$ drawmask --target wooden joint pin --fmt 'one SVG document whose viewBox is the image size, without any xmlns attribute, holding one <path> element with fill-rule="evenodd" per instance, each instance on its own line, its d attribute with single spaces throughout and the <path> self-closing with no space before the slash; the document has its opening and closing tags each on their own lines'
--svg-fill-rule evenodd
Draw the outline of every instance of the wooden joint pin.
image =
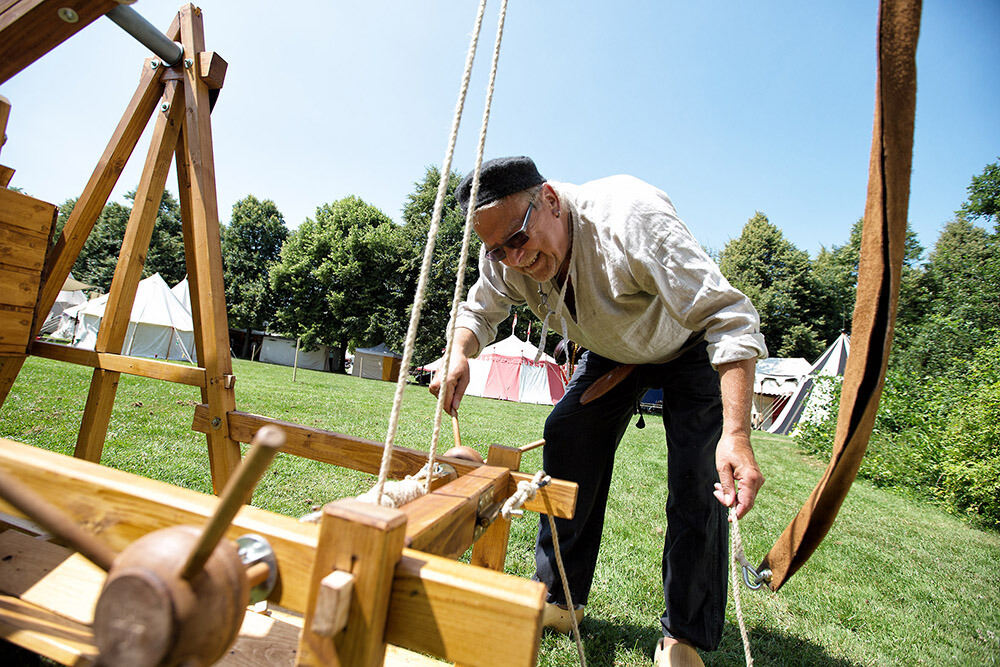
<svg viewBox="0 0 1000 667">
<path fill-rule="evenodd" d="M 311 626 L 311 631 L 319 636 L 332 637 L 336 635 L 346 627 L 354 584 L 355 577 L 351 573 L 341 570 L 335 570 L 321 580 Z"/>
</svg>

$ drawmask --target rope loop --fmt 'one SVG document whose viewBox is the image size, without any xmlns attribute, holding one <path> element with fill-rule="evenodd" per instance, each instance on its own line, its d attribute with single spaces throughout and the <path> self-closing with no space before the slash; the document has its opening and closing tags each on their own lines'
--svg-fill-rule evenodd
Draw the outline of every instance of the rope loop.
<svg viewBox="0 0 1000 667">
<path fill-rule="evenodd" d="M 502 518 L 509 521 L 512 516 L 519 516 L 523 514 L 522 508 L 525 502 L 534 499 L 539 489 L 547 485 L 551 482 L 551 477 L 546 474 L 543 470 L 539 470 L 530 481 L 519 481 L 517 485 L 517 490 L 506 500 L 501 509 L 500 513 Z"/>
</svg>

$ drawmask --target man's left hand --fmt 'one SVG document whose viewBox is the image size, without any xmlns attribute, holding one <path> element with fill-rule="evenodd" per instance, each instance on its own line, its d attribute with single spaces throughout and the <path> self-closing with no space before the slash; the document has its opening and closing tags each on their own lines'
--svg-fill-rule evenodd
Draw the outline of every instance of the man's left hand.
<svg viewBox="0 0 1000 667">
<path fill-rule="evenodd" d="M 715 484 L 714 496 L 726 507 L 735 507 L 737 519 L 741 518 L 753 507 L 756 496 L 764 482 L 764 478 L 756 461 L 747 435 L 723 435 L 716 448 L 716 465 L 720 481 Z M 734 482 L 738 482 L 738 492 Z"/>
</svg>

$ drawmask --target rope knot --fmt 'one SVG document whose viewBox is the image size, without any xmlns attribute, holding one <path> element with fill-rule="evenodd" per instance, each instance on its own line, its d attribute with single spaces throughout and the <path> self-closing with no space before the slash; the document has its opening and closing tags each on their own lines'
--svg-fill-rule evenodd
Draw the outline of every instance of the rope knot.
<svg viewBox="0 0 1000 667">
<path fill-rule="evenodd" d="M 508 520 L 513 516 L 519 516 L 523 514 L 522 508 L 525 502 L 534 499 L 539 489 L 547 485 L 551 482 L 551 478 L 543 470 L 536 472 L 531 481 L 519 481 L 517 485 L 517 490 L 505 502 L 501 509 L 500 513 L 503 519 Z"/>
</svg>

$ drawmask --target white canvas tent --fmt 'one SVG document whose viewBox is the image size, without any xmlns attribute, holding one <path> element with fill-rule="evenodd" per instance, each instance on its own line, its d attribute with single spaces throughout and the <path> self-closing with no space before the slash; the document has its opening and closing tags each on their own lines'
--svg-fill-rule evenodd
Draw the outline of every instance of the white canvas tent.
<svg viewBox="0 0 1000 667">
<path fill-rule="evenodd" d="M 291 367 L 295 365 L 296 340 L 264 333 L 259 356 L 259 362 L 282 365 Z M 297 368 L 325 371 L 327 367 L 327 360 L 329 356 L 329 350 L 327 346 L 321 345 L 316 349 L 307 351 L 300 348 L 298 352 Z"/>
<path fill-rule="evenodd" d="M 513 334 L 507 338 L 484 348 L 478 357 L 469 360 L 470 368 L 470 383 L 465 394 L 528 403 L 554 405 L 565 393 L 566 381 L 561 369 L 551 356 L 543 354 L 538 362 L 534 361 L 538 348 Z M 428 371 L 436 371 L 438 362 L 422 367 Z"/>
<path fill-rule="evenodd" d="M 171 288 L 171 291 L 189 313 L 191 313 L 191 299 L 187 275 L 184 279 Z"/>
<path fill-rule="evenodd" d="M 756 365 L 752 408 L 755 428 L 764 429 L 771 425 L 774 417 L 781 412 L 790 397 L 794 394 L 804 377 L 808 375 L 811 366 L 805 358 L 779 358 L 773 357 L 758 361 Z"/>
<path fill-rule="evenodd" d="M 817 360 L 812 366 L 782 410 L 774 419 L 772 424 L 767 428 L 768 432 L 785 435 L 791 433 L 802 420 L 813 422 L 821 420 L 826 415 L 831 397 L 828 391 L 813 391 L 818 377 L 842 377 L 845 369 L 850 350 L 850 339 L 847 334 L 842 333 Z"/>
<path fill-rule="evenodd" d="M 351 374 L 358 377 L 391 381 L 398 380 L 402 356 L 388 348 L 386 344 L 382 343 L 374 347 L 368 348 L 359 348 L 355 349 Z"/>
<path fill-rule="evenodd" d="M 58 292 L 57 297 L 41 329 L 42 333 L 52 334 L 59 338 L 71 338 L 61 327 L 61 315 L 66 309 L 85 303 L 87 298 L 83 290 L 91 287 L 75 280 L 70 273 L 63 285 L 63 290 Z"/>
<path fill-rule="evenodd" d="M 189 361 L 196 364 L 194 341 L 193 322 L 190 314 L 171 291 L 161 276 L 157 273 L 139 282 L 122 351 L 124 355 L 152 358 Z M 73 326 L 72 345 L 83 349 L 94 349 L 108 299 L 107 294 L 63 312 L 63 325 Z"/>
</svg>

